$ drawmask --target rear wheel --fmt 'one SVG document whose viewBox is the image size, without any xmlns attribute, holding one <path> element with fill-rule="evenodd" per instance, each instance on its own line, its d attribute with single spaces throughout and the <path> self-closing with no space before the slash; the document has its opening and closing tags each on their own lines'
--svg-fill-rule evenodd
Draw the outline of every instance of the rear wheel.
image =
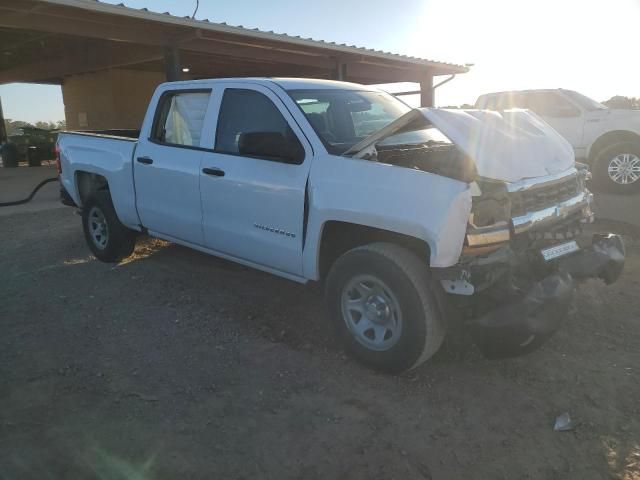
<svg viewBox="0 0 640 480">
<path fill-rule="evenodd" d="M 594 183 L 597 189 L 608 192 L 625 194 L 635 192 L 640 190 L 640 143 L 634 142 L 624 142 L 609 146 L 603 150 L 598 155 L 593 169 Z"/>
<path fill-rule="evenodd" d="M 83 227 L 86 241 L 93 254 L 100 260 L 104 262 L 116 262 L 128 256 L 133 252 L 135 245 L 136 232 L 125 227 L 118 219 L 108 191 L 101 191 L 93 193 L 84 203 L 82 213 Z"/>
<path fill-rule="evenodd" d="M 397 245 L 385 243 L 376 243 L 356 248 L 342 255 L 333 265 L 327 279 L 326 295 L 330 313 L 335 322 L 338 334 L 348 351 L 359 361 L 372 368 L 393 373 L 397 373 L 416 367 L 436 353 L 444 339 L 444 326 L 436 299 L 438 286 L 431 280 L 427 266 L 415 254 Z"/>
</svg>

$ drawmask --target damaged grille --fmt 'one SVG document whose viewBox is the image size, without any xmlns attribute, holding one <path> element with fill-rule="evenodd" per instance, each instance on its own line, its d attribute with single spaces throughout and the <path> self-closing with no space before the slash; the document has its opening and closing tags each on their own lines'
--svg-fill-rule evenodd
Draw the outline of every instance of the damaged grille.
<svg viewBox="0 0 640 480">
<path fill-rule="evenodd" d="M 510 195 L 512 216 L 518 216 L 547 208 L 569 199 L 579 194 L 580 190 L 580 184 L 577 176 L 574 175 L 561 182 L 511 193 Z"/>
</svg>

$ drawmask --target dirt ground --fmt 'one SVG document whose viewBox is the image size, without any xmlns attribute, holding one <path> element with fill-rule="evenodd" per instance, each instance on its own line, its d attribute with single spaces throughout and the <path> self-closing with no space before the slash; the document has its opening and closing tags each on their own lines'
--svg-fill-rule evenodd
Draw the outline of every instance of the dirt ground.
<svg viewBox="0 0 640 480">
<path fill-rule="evenodd" d="M 117 266 L 99 263 L 87 253 L 79 220 L 71 208 L 0 216 L 0 479 L 98 478 L 103 479 L 186 479 L 190 478 L 285 479 L 640 479 L 640 236 L 626 230 L 629 247 L 625 276 L 611 288 L 593 280 L 581 287 L 575 312 L 567 318 L 564 326 L 543 348 L 523 358 L 486 361 L 465 338 L 455 338 L 431 361 L 407 375 L 396 377 L 373 373 L 344 356 L 325 317 L 320 287 L 298 285 L 170 244 L 148 240 L 138 246 L 135 257 Z M 571 432 L 553 432 L 554 419 L 567 411 L 578 426 Z"/>
</svg>

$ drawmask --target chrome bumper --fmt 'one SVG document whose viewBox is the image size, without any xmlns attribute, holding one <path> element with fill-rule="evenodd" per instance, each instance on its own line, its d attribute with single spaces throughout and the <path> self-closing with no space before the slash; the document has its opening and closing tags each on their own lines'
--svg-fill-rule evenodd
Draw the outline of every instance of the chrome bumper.
<svg viewBox="0 0 640 480">
<path fill-rule="evenodd" d="M 578 180 L 580 185 L 580 191 L 572 197 L 539 210 L 532 211 L 513 217 L 508 221 L 504 221 L 483 227 L 476 227 L 471 224 L 467 230 L 466 243 L 470 248 L 499 244 L 509 241 L 513 235 L 517 235 L 534 229 L 543 228 L 574 215 L 580 213 L 580 220 L 584 223 L 592 223 L 594 218 L 591 207 L 594 197 L 584 186 L 584 182 L 590 175 L 587 169 L 571 168 L 563 172 L 545 177 L 526 179 L 505 185 L 509 194 L 535 190 L 561 184 L 573 179 Z"/>
<path fill-rule="evenodd" d="M 530 212 L 520 216 L 512 218 L 511 222 L 513 233 L 519 234 L 535 228 L 544 227 L 566 218 L 578 212 L 582 211 L 582 216 L 587 222 L 591 222 L 593 218 L 593 214 L 591 210 L 591 205 L 593 201 L 593 195 L 585 189 L 577 195 L 560 203 L 538 211 Z"/>
<path fill-rule="evenodd" d="M 577 213 L 581 211 L 581 222 L 590 223 L 594 220 L 591 206 L 594 196 L 585 189 L 577 195 L 564 201 L 549 207 L 512 218 L 509 225 L 506 221 L 486 227 L 474 228 L 468 228 L 466 237 L 468 247 L 474 247 L 501 243 L 509 241 L 512 233 L 516 235 L 537 228 L 543 228 Z"/>
</svg>

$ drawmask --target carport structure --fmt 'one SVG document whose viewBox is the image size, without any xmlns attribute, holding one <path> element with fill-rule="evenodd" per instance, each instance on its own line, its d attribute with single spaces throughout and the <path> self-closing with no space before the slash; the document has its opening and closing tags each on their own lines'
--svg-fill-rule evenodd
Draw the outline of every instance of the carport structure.
<svg viewBox="0 0 640 480">
<path fill-rule="evenodd" d="M 369 84 L 404 82 L 419 82 L 422 106 L 433 105 L 434 77 L 467 72 L 467 67 L 339 44 L 182 17 L 108 4 L 93 0 L 0 0 L 0 84 L 14 82 L 58 84 L 62 87 L 68 129 L 138 128 L 153 89 L 162 81 L 199 78 L 259 76 L 276 76 L 330 78 Z"/>
</svg>

